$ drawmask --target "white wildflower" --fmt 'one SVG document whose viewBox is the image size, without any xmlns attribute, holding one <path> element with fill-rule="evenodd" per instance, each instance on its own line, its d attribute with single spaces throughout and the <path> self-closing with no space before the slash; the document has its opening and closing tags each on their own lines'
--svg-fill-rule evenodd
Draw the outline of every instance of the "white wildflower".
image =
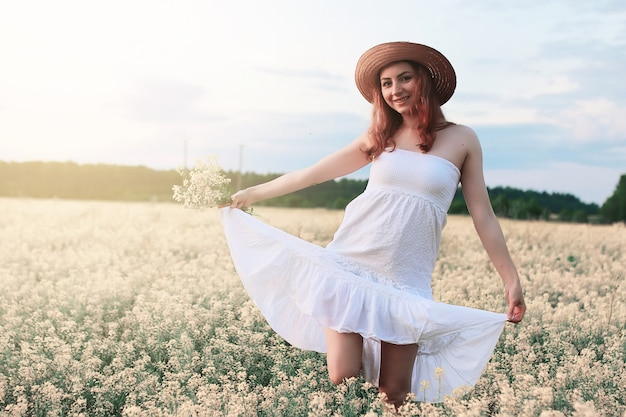
<svg viewBox="0 0 626 417">
<path fill-rule="evenodd" d="M 174 193 L 173 198 L 175 201 L 183 203 L 185 208 L 201 209 L 211 208 L 230 203 L 230 191 L 228 187 L 230 183 L 230 179 L 225 176 L 222 169 L 215 156 L 210 156 L 203 160 L 197 160 L 194 168 L 190 170 L 184 169 L 178 169 L 177 171 L 183 178 L 183 184 L 173 186 Z"/>
</svg>

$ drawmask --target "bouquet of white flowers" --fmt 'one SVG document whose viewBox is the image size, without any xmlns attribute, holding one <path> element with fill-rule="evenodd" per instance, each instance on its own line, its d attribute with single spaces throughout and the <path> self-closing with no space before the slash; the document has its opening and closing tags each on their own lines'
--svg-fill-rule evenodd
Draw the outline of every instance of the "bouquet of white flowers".
<svg viewBox="0 0 626 417">
<path fill-rule="evenodd" d="M 183 178 L 183 185 L 173 185 L 173 200 L 183 203 L 185 208 L 202 209 L 225 206 L 231 203 L 231 191 L 229 188 L 230 180 L 224 173 L 215 156 L 210 156 L 203 160 L 197 160 L 194 168 L 190 170 L 181 168 L 176 170 Z"/>
</svg>

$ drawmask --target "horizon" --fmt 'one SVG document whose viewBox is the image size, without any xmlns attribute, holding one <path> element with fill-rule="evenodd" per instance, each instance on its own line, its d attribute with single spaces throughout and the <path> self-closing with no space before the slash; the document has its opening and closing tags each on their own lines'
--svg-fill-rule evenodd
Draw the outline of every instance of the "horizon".
<svg viewBox="0 0 626 417">
<path fill-rule="evenodd" d="M 13 163 L 18 164 L 39 163 L 44 164 L 74 164 L 78 166 L 97 166 L 99 165 L 115 167 L 140 168 L 144 168 L 160 172 L 165 172 L 174 171 L 184 167 L 172 168 L 154 168 L 140 164 L 117 164 L 97 162 L 81 163 L 69 160 L 65 161 L 45 161 L 41 160 L 19 161 L 10 161 L 0 160 L 0 163 L 5 163 L 9 164 Z M 525 192 L 545 193 L 549 195 L 553 195 L 557 194 L 564 195 L 569 195 L 578 199 L 581 203 L 589 205 L 594 204 L 600 208 L 606 200 L 600 203 L 585 201 L 575 194 L 567 192 L 540 190 L 542 189 L 523 188 L 505 185 L 501 185 L 491 186 L 487 185 L 487 189 L 508 188 Z M 286 172 L 265 172 L 247 171 L 243 170 L 242 175 L 246 174 L 263 176 L 266 175 L 282 175 Z M 337 181 L 343 178 L 350 180 L 363 181 L 369 180 L 367 176 L 360 177 L 346 176 L 329 181 Z M 240 172 L 236 169 L 224 170 L 225 174 L 229 172 L 234 173 Z M 192 166 L 187 167 L 192 169 Z"/>
<path fill-rule="evenodd" d="M 0 92 L 0 159 L 15 161 L 75 161 L 81 164 L 141 165 L 154 169 L 173 169 L 216 154 L 225 170 L 238 170 L 242 146 L 244 172 L 287 172 L 306 167 L 356 138 L 369 127 L 370 105 L 360 95 L 353 81 L 355 64 L 363 51 L 381 42 L 404 40 L 423 43 L 443 52 L 455 68 L 459 84 L 451 100 L 441 108 L 449 120 L 472 127 L 479 136 L 483 148 L 485 179 L 488 187 L 504 186 L 576 195 L 581 201 L 601 205 L 614 191 L 621 176 L 626 170 L 626 85 L 620 82 L 626 66 L 626 3 L 616 0 L 590 2 L 562 0 L 499 4 L 490 0 L 433 2 L 397 0 L 383 2 L 323 1 L 307 3 L 274 0 L 262 3 L 246 0 L 235 3 L 199 0 L 182 3 L 171 0 L 92 3 L 79 0 L 0 2 Z M 348 177 L 365 179 L 368 170 L 361 170 Z"/>
</svg>

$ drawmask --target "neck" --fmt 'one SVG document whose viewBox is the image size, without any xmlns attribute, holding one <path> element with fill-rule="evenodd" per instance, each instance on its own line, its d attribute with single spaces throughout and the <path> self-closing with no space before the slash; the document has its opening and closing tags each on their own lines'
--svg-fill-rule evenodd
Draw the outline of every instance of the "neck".
<svg viewBox="0 0 626 417">
<path fill-rule="evenodd" d="M 417 117 L 413 117 L 405 115 L 403 115 L 402 123 L 401 128 L 416 130 L 419 126 L 419 121 Z"/>
</svg>

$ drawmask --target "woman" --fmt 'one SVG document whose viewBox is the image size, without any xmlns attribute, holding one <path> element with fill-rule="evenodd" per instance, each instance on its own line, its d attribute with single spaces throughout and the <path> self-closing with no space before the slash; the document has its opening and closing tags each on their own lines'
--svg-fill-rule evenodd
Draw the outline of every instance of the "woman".
<svg viewBox="0 0 626 417">
<path fill-rule="evenodd" d="M 489 200 L 483 176 L 481 147 L 475 133 L 467 127 L 447 122 L 440 108 L 452 95 L 456 86 L 455 72 L 447 59 L 437 51 L 424 45 L 405 42 L 393 42 L 375 46 L 363 54 L 356 67 L 356 84 L 363 96 L 374 105 L 371 128 L 348 145 L 309 167 L 235 193 L 230 208 L 222 209 L 220 214 L 235 265 L 245 287 L 272 327 L 289 342 L 298 347 L 327 353 L 329 377 L 336 384 L 361 372 L 386 395 L 389 403 L 399 407 L 411 390 L 419 400 L 440 401 L 458 388 L 475 384 L 489 359 L 506 321 L 517 323 L 524 317 L 525 307 L 520 282 Z M 430 282 L 447 212 L 459 182 L 479 237 L 503 281 L 508 308 L 507 315 L 433 302 Z M 234 208 L 240 208 L 348 174 L 365 166 L 372 163 L 367 189 L 346 207 L 344 219 L 330 244 L 324 248 L 303 241 L 262 223 Z"/>
</svg>

